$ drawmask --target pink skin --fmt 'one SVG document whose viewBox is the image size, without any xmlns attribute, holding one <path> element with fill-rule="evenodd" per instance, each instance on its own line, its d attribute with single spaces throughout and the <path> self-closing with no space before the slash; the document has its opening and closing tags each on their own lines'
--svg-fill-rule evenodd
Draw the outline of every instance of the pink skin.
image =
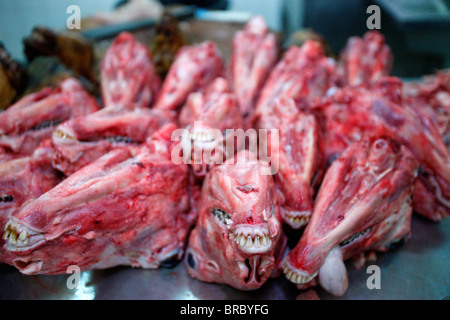
<svg viewBox="0 0 450 320">
<path fill-rule="evenodd" d="M 40 92 L 29 95 L 23 98 L 0 114 L 0 159 L 8 160 L 24 156 L 30 156 L 42 140 L 50 137 L 56 123 L 97 111 L 99 108 L 94 98 L 87 93 L 80 82 L 75 79 L 70 78 L 63 81 L 58 88 L 54 89 L 50 88 L 44 88 Z"/>
<path fill-rule="evenodd" d="M 256 129 L 271 129 L 275 128 L 279 130 L 279 145 L 273 145 L 267 146 L 271 152 L 278 152 L 279 170 L 275 177 L 276 185 L 282 195 L 281 214 L 283 221 L 293 228 L 298 229 L 306 225 L 313 210 L 315 189 L 320 183 L 324 168 L 323 146 L 321 142 L 321 131 L 316 118 L 313 114 L 300 111 L 293 100 L 284 97 L 276 100 L 272 110 L 261 115 L 256 122 Z"/>
<path fill-rule="evenodd" d="M 204 159 L 204 152 L 210 152 L 216 149 L 224 150 L 227 137 L 222 134 L 228 129 L 243 129 L 243 119 L 240 113 L 237 101 L 235 96 L 231 91 L 228 83 L 224 78 L 218 77 L 205 90 L 203 93 L 197 92 L 190 94 L 186 104 L 182 108 L 178 118 L 179 125 L 183 128 L 187 128 L 190 132 L 190 142 L 184 142 L 188 148 L 190 146 L 192 158 L 191 163 L 194 173 L 197 178 L 203 178 L 214 165 L 216 161 L 209 162 Z M 201 163 L 195 163 L 194 147 L 199 147 L 202 152 L 201 159 Z M 223 163 L 226 157 L 226 153 L 222 152 L 219 163 Z M 212 129 L 218 130 L 221 134 L 216 137 Z M 206 138 L 206 134 L 210 134 L 212 141 Z"/>
<path fill-rule="evenodd" d="M 255 114 L 255 118 L 271 110 L 276 99 L 284 96 L 293 99 L 303 107 L 307 107 L 315 99 L 324 95 L 329 88 L 331 79 L 334 69 L 334 62 L 327 58 L 320 44 L 314 41 L 306 41 L 300 48 L 294 46 L 289 49 L 271 72 L 263 87 L 256 106 Z"/>
<path fill-rule="evenodd" d="M 36 198 L 59 183 L 61 179 L 59 174 L 51 166 L 51 155 L 53 151 L 50 138 L 42 141 L 39 147 L 34 151 L 33 155 L 12 160 L 6 162 L 0 163 L 0 227 L 2 231 L 5 226 L 11 213 L 22 205 L 25 201 Z M 4 245 L 3 239 L 0 239 L 0 248 Z M 2 261 L 2 257 L 0 252 L 0 261 Z"/>
<path fill-rule="evenodd" d="M 117 105 L 128 106 L 132 105 L 142 108 L 149 107 L 156 101 L 161 85 L 161 80 L 156 72 L 151 53 L 147 47 L 136 40 L 134 36 L 127 32 L 122 32 L 116 38 L 106 53 L 101 64 L 101 85 L 103 102 L 105 106 Z"/>
<path fill-rule="evenodd" d="M 392 137 L 407 146 L 420 163 L 420 167 L 418 179 L 424 185 L 416 190 L 425 193 L 414 196 L 414 208 L 416 212 L 434 221 L 439 221 L 450 213 L 450 154 L 437 129 L 431 120 L 427 115 L 405 105 L 398 93 L 398 84 L 401 88 L 401 81 L 397 78 L 397 85 L 393 85 L 395 78 L 382 78 L 373 85 L 373 91 L 362 87 L 346 88 L 338 90 L 331 96 L 327 98 L 321 103 L 314 106 L 324 114 L 325 124 L 325 152 L 326 160 L 330 163 L 335 155 L 342 153 L 348 145 L 355 141 L 359 141 L 366 135 L 381 132 Z M 419 199 L 427 201 L 419 204 Z M 386 81 L 390 85 L 385 85 Z"/>
<path fill-rule="evenodd" d="M 195 220 L 195 211 L 190 211 L 190 199 L 188 167 L 184 165 L 174 165 L 170 158 L 171 134 L 176 127 L 169 124 L 156 133 L 151 140 L 139 147 L 132 146 L 114 150 L 81 169 L 38 198 L 25 204 L 12 214 L 3 236 L 7 242 L 3 249 L 4 260 L 26 274 L 64 274 L 70 265 L 77 265 L 83 270 L 108 268 L 118 265 L 128 265 L 145 268 L 158 268 L 181 258 L 189 231 Z"/>
<path fill-rule="evenodd" d="M 393 61 L 393 55 L 390 48 L 385 43 L 384 35 L 374 30 L 366 33 L 363 38 L 357 37 L 352 37 L 347 41 L 347 45 L 341 52 L 337 69 L 338 80 L 342 86 L 353 86 L 364 85 L 369 87 L 383 76 L 388 76 L 391 72 Z"/>
<path fill-rule="evenodd" d="M 53 158 L 53 166 L 68 176 L 113 149 L 126 147 L 131 144 L 137 145 L 142 143 L 161 127 L 166 124 L 175 121 L 175 114 L 169 111 L 136 107 L 132 108 L 118 105 L 113 105 L 102 109 L 94 113 L 67 121 L 57 127 L 53 132 L 53 143 L 55 148 L 55 152 Z"/>
<path fill-rule="evenodd" d="M 320 284 L 334 295 L 343 295 L 348 285 L 345 268 L 343 261 L 356 256 L 362 252 L 370 250 L 387 251 L 391 245 L 401 240 L 407 240 L 410 235 L 410 226 L 412 211 L 411 199 L 413 184 L 417 174 L 418 162 L 407 148 L 387 138 L 372 139 L 353 143 L 340 157 L 335 160 L 327 172 L 317 197 L 313 214 L 298 244 L 291 250 L 282 263 L 287 278 L 300 286 L 315 281 L 318 274 Z"/>
<path fill-rule="evenodd" d="M 229 162 L 213 168 L 204 181 L 200 203 L 199 216 L 195 227 L 190 236 L 185 262 L 190 275 L 202 281 L 226 284 L 240 290 L 253 290 L 262 286 L 272 274 L 285 248 L 286 240 L 281 228 L 281 218 L 279 214 L 279 206 L 272 176 L 259 174 L 262 166 L 253 157 L 254 162 L 233 163 Z M 247 151 L 242 151 L 237 155 L 237 159 L 244 159 Z"/>
<path fill-rule="evenodd" d="M 155 108 L 167 110 L 175 110 L 184 104 L 190 93 L 201 90 L 208 85 L 216 78 L 224 75 L 224 61 L 222 56 L 214 42 L 206 41 L 199 44 L 182 47 L 178 52 L 176 58 L 171 67 L 163 84 L 159 98 L 155 104 Z"/>
<path fill-rule="evenodd" d="M 247 117 L 252 113 L 259 94 L 270 72 L 275 65 L 278 59 L 279 50 L 277 40 L 274 34 L 268 32 L 267 24 L 262 16 L 254 16 L 246 25 L 244 30 L 236 32 L 233 41 L 233 48 L 230 67 L 230 75 L 232 79 L 233 90 L 237 97 L 242 116 Z"/>
</svg>

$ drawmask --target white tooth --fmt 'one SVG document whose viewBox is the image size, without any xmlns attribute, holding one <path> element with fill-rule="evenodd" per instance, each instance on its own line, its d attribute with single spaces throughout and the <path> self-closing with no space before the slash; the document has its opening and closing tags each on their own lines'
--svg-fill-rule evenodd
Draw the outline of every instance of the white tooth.
<svg viewBox="0 0 450 320">
<path fill-rule="evenodd" d="M 3 240 L 6 240 L 4 241 L 8 240 L 9 234 L 10 236 L 10 231 L 8 230 L 7 229 L 4 233 L 3 238 Z"/>
<path fill-rule="evenodd" d="M 244 236 L 242 234 L 240 237 L 240 241 L 239 245 L 243 247 L 245 246 L 246 242 L 246 240 Z"/>
<path fill-rule="evenodd" d="M 265 235 L 262 237 L 262 241 L 261 242 L 263 246 L 266 246 L 268 241 L 267 240 L 267 235 Z"/>
<path fill-rule="evenodd" d="M 295 283 L 297 283 L 298 279 L 298 278 L 297 274 L 293 273 L 292 272 L 291 279 L 290 280 Z"/>
<path fill-rule="evenodd" d="M 13 230 L 10 234 L 9 241 L 10 243 L 15 244 L 16 244 L 17 236 L 17 235 Z"/>
<path fill-rule="evenodd" d="M 292 271 L 290 270 L 288 270 L 286 276 L 290 281 L 292 278 Z"/>
<path fill-rule="evenodd" d="M 25 231 L 21 231 L 23 232 L 20 232 L 18 239 L 22 241 L 24 241 L 27 237 L 27 232 Z"/>
<path fill-rule="evenodd" d="M 250 234 L 247 238 L 247 242 L 246 245 L 247 247 L 251 247 L 253 244 L 253 242 L 251 237 Z"/>
<path fill-rule="evenodd" d="M 254 246 L 257 248 L 261 247 L 260 246 L 260 242 L 259 238 L 260 239 L 258 235 L 255 237 Z"/>
<path fill-rule="evenodd" d="M 11 220 L 10 222 L 9 220 L 4 229 L 4 230 L 8 230 L 11 226 L 12 222 L 11 224 Z"/>
</svg>

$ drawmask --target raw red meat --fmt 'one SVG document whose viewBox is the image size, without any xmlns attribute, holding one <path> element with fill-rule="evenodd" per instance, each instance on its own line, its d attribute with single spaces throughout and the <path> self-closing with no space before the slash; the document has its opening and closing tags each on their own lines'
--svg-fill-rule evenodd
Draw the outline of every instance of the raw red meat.
<svg viewBox="0 0 450 320">
<path fill-rule="evenodd" d="M 168 111 L 145 108 L 134 108 L 124 107 L 120 105 L 112 105 L 96 112 L 82 117 L 78 117 L 67 121 L 57 127 L 53 132 L 53 144 L 55 148 L 55 152 L 53 156 L 53 166 L 62 172 L 66 175 L 70 175 L 91 162 L 113 149 L 126 147 L 131 144 L 136 145 L 143 143 L 154 133 L 165 124 L 175 121 L 175 113 Z"/>
<path fill-rule="evenodd" d="M 275 101 L 273 108 L 260 115 L 256 122 L 256 129 L 279 129 L 279 139 L 275 139 L 276 145 L 270 143 L 271 139 L 268 139 L 268 149 L 272 155 L 272 159 L 278 159 L 279 169 L 275 176 L 277 186 L 282 194 L 281 215 L 284 222 L 297 229 L 306 225 L 313 210 L 315 190 L 320 184 L 324 169 L 324 160 L 321 128 L 314 114 L 299 110 L 293 99 L 283 97 Z M 262 141 L 260 141 L 260 148 L 265 148 Z"/>
<path fill-rule="evenodd" d="M 251 115 L 260 92 L 270 72 L 278 60 L 279 49 L 276 37 L 273 33 L 269 33 L 267 25 L 263 17 L 259 16 L 254 16 L 246 25 L 245 29 L 236 33 L 233 39 L 233 46 L 230 69 L 230 74 L 232 81 L 232 86 L 239 102 L 241 113 L 244 117 Z"/>
<path fill-rule="evenodd" d="M 0 164 L 0 230 L 3 230 L 9 218 L 10 214 L 28 200 L 36 198 L 56 185 L 62 180 L 57 171 L 52 168 L 51 163 L 51 155 L 53 151 L 51 143 L 51 139 L 47 138 L 37 147 L 32 155 L 7 161 Z M 0 248 L 4 245 L 3 239 L 0 239 Z M 3 260 L 0 252 L 0 262 Z"/>
<path fill-rule="evenodd" d="M 35 149 L 43 139 L 51 137 L 55 125 L 68 119 L 88 114 L 100 110 L 94 98 L 87 93 L 80 82 L 72 77 L 63 81 L 58 88 L 53 89 L 49 87 L 43 89 L 39 92 L 26 96 L 0 114 L 0 162 L 20 157 L 31 155 Z"/>
<path fill-rule="evenodd" d="M 302 287 L 317 283 L 316 275 L 319 282 L 326 290 L 335 295 L 343 295 L 347 288 L 348 282 L 346 268 L 343 261 L 369 250 L 385 251 L 410 237 L 410 227 L 412 212 L 411 198 L 414 181 L 417 175 L 418 163 L 408 148 L 386 138 L 381 138 L 352 143 L 333 163 L 327 172 L 317 197 L 312 217 L 298 243 L 288 254 L 283 263 L 284 272 L 289 280 Z"/>
<path fill-rule="evenodd" d="M 4 236 L 7 242 L 3 250 L 4 261 L 14 266 L 25 274 L 51 274 L 66 273 L 67 268 L 72 265 L 79 266 L 81 270 L 109 268 L 118 265 L 128 265 L 145 268 L 157 268 L 162 265 L 171 264 L 182 257 L 188 233 L 195 220 L 195 211 L 190 211 L 190 194 L 188 184 L 188 165 L 176 165 L 171 161 L 170 152 L 171 145 L 170 136 L 175 127 L 169 124 L 156 133 L 152 140 L 140 147 L 132 147 L 114 150 L 76 172 L 52 189 L 38 198 L 25 204 L 18 210 L 14 212 L 6 226 Z"/>
<path fill-rule="evenodd" d="M 184 104 L 190 93 L 201 90 L 217 77 L 224 76 L 225 68 L 223 58 L 217 47 L 213 42 L 207 41 L 202 43 L 183 47 L 179 50 L 163 84 L 159 98 L 156 103 L 155 107 L 168 110 L 175 110 Z"/>
<path fill-rule="evenodd" d="M 201 196 L 199 214 L 196 226 L 191 233 L 185 261 L 189 274 L 193 277 L 206 282 L 224 283 L 240 290 L 253 290 L 262 286 L 272 274 L 284 250 L 286 242 L 281 226 L 281 218 L 279 212 L 279 205 L 272 176 L 260 174 L 264 165 L 256 161 L 256 156 L 242 150 L 235 159 L 230 159 L 224 164 L 214 167 L 205 178 Z"/>
<path fill-rule="evenodd" d="M 405 105 L 401 99 L 401 80 L 393 78 L 381 78 L 371 90 L 361 87 L 348 87 L 338 90 L 334 94 L 315 106 L 323 112 L 325 120 L 325 153 L 328 164 L 349 145 L 353 142 L 362 140 L 366 136 L 375 135 L 383 132 L 408 147 L 420 163 L 420 168 L 418 178 L 423 185 L 416 190 L 427 191 L 427 195 L 421 195 L 415 196 L 414 207 L 415 211 L 434 221 L 439 221 L 450 214 L 450 164 L 450 154 L 443 141 L 436 127 L 427 115 Z"/>
<path fill-rule="evenodd" d="M 441 70 L 434 75 L 425 77 L 421 81 L 407 82 L 405 83 L 403 89 L 403 101 L 409 106 L 417 111 L 417 112 L 426 114 L 438 129 L 440 134 L 449 150 L 450 147 L 450 70 Z"/>
<path fill-rule="evenodd" d="M 262 90 L 256 106 L 255 117 L 270 111 L 273 107 L 275 100 L 284 96 L 293 99 L 304 108 L 307 108 L 314 99 L 323 96 L 327 91 L 331 83 L 331 79 L 334 69 L 334 61 L 326 57 L 321 45 L 317 42 L 311 40 L 304 43 L 300 48 L 293 46 L 287 51 L 282 59 L 271 72 Z"/>
<path fill-rule="evenodd" d="M 195 175 L 200 178 L 204 177 L 209 170 L 217 163 L 222 163 L 227 157 L 225 149 L 227 142 L 232 143 L 234 138 L 232 133 L 227 134 L 226 130 L 230 129 L 243 129 L 244 125 L 236 97 L 231 91 L 229 84 L 224 78 L 218 77 L 202 92 L 196 92 L 189 95 L 187 102 L 182 108 L 178 118 L 179 125 L 189 131 L 189 137 L 182 141 L 183 152 L 189 151 L 190 153 L 190 161 Z M 235 149 L 233 147 L 233 153 L 229 156 L 234 157 L 234 153 Z M 185 157 L 189 156 L 189 154 L 182 154 Z"/>
<path fill-rule="evenodd" d="M 144 45 L 137 41 L 133 35 L 127 32 L 121 32 L 116 38 L 108 50 L 103 59 L 101 65 L 101 87 L 104 106 L 119 105 L 139 107 L 150 107 L 156 101 L 161 85 L 161 81 L 153 63 L 150 50 Z"/>
<path fill-rule="evenodd" d="M 369 87 L 382 77 L 390 75 L 393 62 L 393 55 L 391 49 L 385 42 L 384 36 L 376 30 L 368 31 L 362 38 L 356 36 L 349 38 L 345 47 L 340 54 L 337 69 L 337 75 L 339 86 L 354 86 L 363 85 Z"/>
</svg>

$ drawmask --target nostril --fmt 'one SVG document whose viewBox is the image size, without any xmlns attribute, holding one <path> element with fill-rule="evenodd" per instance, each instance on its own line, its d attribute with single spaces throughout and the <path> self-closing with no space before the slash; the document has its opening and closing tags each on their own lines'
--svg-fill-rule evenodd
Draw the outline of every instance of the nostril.
<svg viewBox="0 0 450 320">
<path fill-rule="evenodd" d="M 42 260 L 38 260 L 26 261 L 17 259 L 13 261 L 13 266 L 17 268 L 21 273 L 29 275 L 38 273 L 41 270 L 43 262 Z"/>
</svg>

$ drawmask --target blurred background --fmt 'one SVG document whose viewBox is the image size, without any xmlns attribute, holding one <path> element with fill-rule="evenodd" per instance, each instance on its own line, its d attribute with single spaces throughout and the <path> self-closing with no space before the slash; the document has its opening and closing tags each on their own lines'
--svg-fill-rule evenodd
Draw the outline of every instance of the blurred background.
<svg viewBox="0 0 450 320">
<path fill-rule="evenodd" d="M 194 14 L 195 18 L 234 23 L 245 21 L 251 14 L 260 14 L 265 17 L 271 29 L 278 32 L 285 43 L 294 32 L 305 29 L 310 29 L 324 37 L 333 53 L 338 54 L 350 36 L 364 34 L 367 30 L 366 22 L 370 14 L 366 13 L 367 7 L 375 3 L 381 10 L 381 30 L 394 53 L 395 58 L 393 74 L 402 77 L 417 77 L 424 74 L 432 73 L 437 69 L 450 68 L 450 0 L 338 0 L 174 0 L 100 0 L 96 1 L 86 0 L 0 0 L 0 40 L 14 59 L 25 61 L 22 39 L 30 34 L 33 26 L 42 25 L 55 30 L 64 30 L 69 15 L 66 11 L 69 6 L 75 4 L 81 9 L 81 18 L 94 17 L 105 18 L 110 13 L 133 2 L 138 3 L 137 9 L 127 12 L 129 20 L 147 19 L 160 13 L 158 5 L 170 6 L 179 5 L 195 5 L 197 9 Z M 153 2 L 153 7 L 147 4 L 143 2 Z M 118 16 L 112 15 L 108 18 L 113 19 Z"/>
</svg>

